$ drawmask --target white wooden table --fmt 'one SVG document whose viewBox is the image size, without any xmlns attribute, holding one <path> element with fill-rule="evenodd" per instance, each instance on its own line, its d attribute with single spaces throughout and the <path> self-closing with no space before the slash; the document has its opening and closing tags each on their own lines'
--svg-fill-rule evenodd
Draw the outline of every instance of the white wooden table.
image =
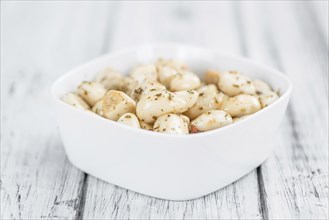
<svg viewBox="0 0 329 220">
<path fill-rule="evenodd" d="M 87 1 L 79 2 L 49 1 L 17 2 L 1 1 L 1 98 L 1 219 L 195 219 L 328 219 L 328 33 L 328 2 L 283 2 L 125 2 Z M 273 154 L 264 164 L 241 179 L 221 190 L 199 199 L 183 202 L 164 201 L 138 194 L 104 182 L 82 172 L 71 165 L 66 157 L 57 128 L 49 95 L 49 89 L 52 82 L 66 71 L 101 54 L 124 47 L 158 41 L 172 41 L 198 45 L 228 53 L 246 56 L 275 67 L 286 73 L 293 83 L 294 89 L 291 102 L 279 133 L 273 138 L 276 148 Z"/>
</svg>

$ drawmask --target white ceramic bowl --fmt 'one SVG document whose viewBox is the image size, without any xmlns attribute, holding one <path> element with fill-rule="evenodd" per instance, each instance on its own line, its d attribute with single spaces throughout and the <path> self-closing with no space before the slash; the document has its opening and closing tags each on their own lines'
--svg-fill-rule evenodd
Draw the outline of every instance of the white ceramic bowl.
<svg viewBox="0 0 329 220">
<path fill-rule="evenodd" d="M 55 82 L 52 88 L 52 95 L 56 109 L 60 131 L 69 160 L 78 168 L 89 174 L 116 185 L 144 194 L 160 198 L 174 200 L 185 200 L 200 197 L 222 188 L 243 176 L 258 166 L 270 155 L 272 148 L 272 142 L 276 139 L 278 129 L 285 112 L 291 94 L 291 85 L 288 79 L 278 71 L 258 64 L 247 59 L 228 56 L 204 49 L 188 46 L 169 44 L 157 44 L 128 49 L 102 56 L 70 71 Z M 230 70 L 237 70 L 255 79 L 261 79 L 269 83 L 276 90 L 280 90 L 282 95 L 276 102 L 243 120 L 225 127 L 207 132 L 190 135 L 174 135 L 158 133 L 129 127 L 103 118 L 94 114 L 79 110 L 64 103 L 59 99 L 67 92 L 74 91 L 78 84 L 85 80 L 92 80 L 97 71 L 109 66 L 125 72 L 134 64 L 152 62 L 159 58 L 172 58 L 185 61 L 193 71 L 201 75 L 207 69 Z"/>
</svg>

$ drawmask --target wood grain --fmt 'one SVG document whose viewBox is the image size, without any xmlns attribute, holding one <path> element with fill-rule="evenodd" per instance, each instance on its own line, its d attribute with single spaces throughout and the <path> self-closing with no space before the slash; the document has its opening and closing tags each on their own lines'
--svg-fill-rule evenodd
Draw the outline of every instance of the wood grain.
<svg viewBox="0 0 329 220">
<path fill-rule="evenodd" d="M 231 185 L 206 197 L 186 202 L 181 202 L 165 201 L 149 197 L 119 188 L 92 177 L 88 177 L 86 200 L 83 217 L 86 219 L 185 219 L 236 219 L 242 217 L 252 219 L 262 219 L 259 196 L 256 171 L 253 172 Z M 216 45 L 219 48 L 223 48 L 227 51 L 240 54 L 241 50 L 240 44 L 235 44 L 238 40 L 237 33 L 237 29 L 235 28 L 231 4 L 221 4 L 221 8 L 215 7 L 219 4 L 209 5 L 205 5 L 198 3 L 189 4 L 179 3 L 163 3 L 157 4 L 150 2 L 141 4 L 139 3 L 130 3 L 122 6 L 118 14 L 119 22 L 113 35 L 114 47 L 120 48 L 128 45 L 132 45 L 136 42 L 141 43 L 146 39 L 155 42 L 160 40 L 171 41 L 184 41 L 206 46 Z M 211 30 L 211 35 L 207 34 L 209 27 L 215 27 L 216 25 L 223 26 L 222 30 L 227 34 L 225 38 L 220 31 Z M 133 39 L 123 35 L 131 31 L 135 34 Z M 142 15 L 136 19 L 129 17 L 130 14 Z M 220 37 L 221 41 L 214 43 L 214 37 Z M 210 22 L 208 27 L 204 26 L 206 21 Z M 164 24 L 161 29 L 157 24 Z M 242 205 L 246 203 L 250 204 L 248 206 Z M 144 36 L 146 30 L 147 36 Z M 169 24 L 165 24 L 166 20 Z M 236 38 L 228 37 L 235 36 Z M 231 22 L 229 25 L 227 21 Z M 131 24 L 128 26 L 124 24 Z"/>
<path fill-rule="evenodd" d="M 307 3 L 300 3 L 281 4 L 251 5 L 247 5 L 244 11 L 245 23 L 245 27 L 254 27 L 247 30 L 247 45 L 252 45 L 247 49 L 254 58 L 272 64 L 287 74 L 292 81 L 294 89 L 291 102 L 281 130 L 279 138 L 275 140 L 277 147 L 274 155 L 261 168 L 260 182 L 263 186 L 265 198 L 265 208 L 269 218 L 300 219 L 328 219 L 328 141 L 327 125 L 328 117 L 328 90 L 326 82 L 328 82 L 328 56 L 324 41 L 319 43 L 321 33 L 314 30 L 317 24 L 310 17 Z M 257 26 L 261 17 L 266 15 L 267 19 Z M 275 13 L 280 10 L 280 17 Z"/>
<path fill-rule="evenodd" d="M 92 5 L 88 3 L 76 5 L 75 3 L 33 2 L 1 2 L 1 60 L 2 86 L 1 90 L 3 99 L 2 111 L 1 156 L 1 219 L 72 219 L 76 217 L 80 208 L 80 202 L 83 189 L 84 174 L 69 163 L 66 158 L 56 126 L 48 92 L 52 81 L 72 67 L 97 55 L 101 52 L 105 23 L 97 23 L 90 18 L 106 21 L 107 9 L 103 11 L 104 5 Z"/>
<path fill-rule="evenodd" d="M 1 93 L 1 124 L 1 219 L 208 219 L 328 219 L 329 184 L 328 179 L 328 7 L 328 1 L 303 2 L 98 2 L 1 2 L 1 72 L 2 76 Z M 225 188 L 199 199 L 183 202 L 166 201 L 149 197 L 103 182 L 76 169 L 67 160 L 56 127 L 48 90 L 52 82 L 67 70 L 102 53 L 130 46 L 159 41 L 171 41 L 198 45 L 233 54 L 247 56 L 280 69 L 291 79 L 294 89 L 291 102 L 277 137 L 273 139 L 276 148 L 272 156 L 261 167 Z"/>
<path fill-rule="evenodd" d="M 329 17 L 329 2 L 327 1 L 312 1 L 308 2 L 307 2 L 306 6 L 309 13 L 308 16 L 312 18 L 310 19 L 313 20 L 313 25 L 318 26 L 320 34 L 323 39 L 326 43 L 327 47 L 329 46 L 328 42 L 329 40 L 329 27 L 328 23 Z"/>
</svg>

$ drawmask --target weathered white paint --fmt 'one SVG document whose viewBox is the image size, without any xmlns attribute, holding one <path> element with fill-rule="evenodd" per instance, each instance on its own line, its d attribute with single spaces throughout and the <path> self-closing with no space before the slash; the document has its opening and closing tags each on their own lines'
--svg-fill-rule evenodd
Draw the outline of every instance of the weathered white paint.
<svg viewBox="0 0 329 220">
<path fill-rule="evenodd" d="M 226 219 L 239 218 L 243 216 L 250 219 L 258 219 L 262 218 L 259 207 L 260 201 L 259 197 L 256 170 L 236 183 L 231 185 L 220 191 L 200 199 L 187 202 L 181 202 L 163 201 L 138 194 L 118 188 L 89 176 L 84 212 L 83 217 L 87 219 L 105 219 L 109 218 L 116 219 L 122 219 L 126 218 L 137 219 L 164 219 L 179 219 L 183 218 L 190 219 L 215 219 L 219 218 Z M 218 46 L 225 49 L 228 52 L 240 54 L 242 50 L 237 35 L 237 30 L 234 23 L 234 15 L 231 3 L 223 4 L 218 8 L 218 4 L 203 5 L 197 2 L 187 6 L 183 3 L 161 2 L 161 4 L 155 4 L 151 2 L 141 4 L 137 3 L 133 4 L 129 3 L 126 7 L 122 7 L 118 15 L 121 19 L 118 20 L 117 30 L 113 34 L 113 47 L 123 47 L 126 45 L 132 45 L 136 42 L 143 43 L 144 35 L 143 30 L 148 30 L 149 35 L 146 39 L 154 42 L 159 40 L 172 41 L 176 40 L 180 41 L 186 39 L 187 43 L 193 43 L 211 47 L 211 44 L 207 41 L 213 41 L 212 45 Z M 126 26 L 128 16 L 134 12 L 140 16 L 136 19 L 129 19 L 130 26 Z M 225 35 L 222 35 L 221 30 L 209 30 L 209 27 L 215 27 L 222 24 Z M 129 34 L 132 29 L 133 39 L 122 35 Z M 142 31 L 135 30 L 129 27 L 140 27 Z M 220 41 L 214 42 L 217 35 L 220 36 Z M 210 22 L 209 26 L 205 26 L 205 22 Z M 250 186 L 246 191 L 245 185 Z M 248 202 L 248 206 L 241 205 Z M 149 17 L 144 14 L 150 13 Z M 163 23 L 163 27 L 158 25 Z M 150 16 L 152 19 L 148 20 Z"/>
<path fill-rule="evenodd" d="M 43 218 L 66 219 L 258 219 L 272 218 L 328 219 L 328 40 L 328 9 L 328 2 L 271 2 L 246 2 L 240 3 L 230 2 L 47 2 L 1 2 L 1 68 L 2 80 L 1 91 L 2 97 L 1 114 L 1 219 L 38 219 Z M 50 84 L 65 71 L 100 54 L 108 51 L 138 44 L 157 41 L 176 41 L 204 46 L 224 52 L 244 55 L 279 68 L 291 78 L 294 88 L 291 104 L 277 137 L 273 140 L 277 146 L 273 156 L 261 167 L 223 189 L 199 199 L 183 202 L 173 202 L 152 198 L 117 187 L 82 173 L 71 165 L 66 158 L 56 127 L 48 92 Z"/>
<path fill-rule="evenodd" d="M 264 205 L 268 218 L 301 219 L 328 219 L 328 213 L 328 107 L 328 57 L 326 45 L 320 41 L 321 37 L 314 29 L 317 24 L 313 23 L 306 4 L 295 2 L 284 5 L 277 3 L 262 5 L 248 5 L 244 8 L 243 15 L 247 18 L 244 26 L 249 27 L 246 31 L 246 42 L 249 54 L 256 59 L 273 65 L 285 72 L 292 80 L 294 89 L 291 102 L 278 139 L 274 140 L 277 146 L 274 154 L 261 168 L 261 182 L 266 201 Z M 261 17 L 268 17 L 259 23 Z M 280 11 L 280 16 L 277 16 L 277 11 Z"/>
<path fill-rule="evenodd" d="M 84 174 L 72 166 L 66 158 L 62 144 L 57 130 L 49 94 L 50 84 L 65 71 L 101 53 L 107 12 L 110 4 L 106 3 L 95 5 L 88 3 L 78 4 L 74 3 L 36 2 L 1 2 L 1 73 L 2 77 L 1 92 L 2 99 L 1 112 L 1 123 L 2 127 L 1 140 L 1 219 L 38 219 L 42 218 L 65 219 L 74 219 L 78 214 L 80 205 Z"/>
</svg>

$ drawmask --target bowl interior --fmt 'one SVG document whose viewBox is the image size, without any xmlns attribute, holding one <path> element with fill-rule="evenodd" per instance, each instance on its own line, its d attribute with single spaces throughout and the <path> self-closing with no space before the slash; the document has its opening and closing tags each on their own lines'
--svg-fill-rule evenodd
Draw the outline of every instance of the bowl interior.
<svg viewBox="0 0 329 220">
<path fill-rule="evenodd" d="M 52 91 L 55 96 L 59 98 L 69 91 L 74 91 L 81 82 L 87 80 L 93 80 L 97 72 L 106 67 L 111 67 L 120 71 L 126 75 L 131 67 L 139 64 L 155 62 L 158 58 L 170 59 L 169 58 L 180 60 L 188 64 L 189 68 L 201 77 L 202 77 L 205 71 L 209 69 L 222 71 L 231 70 L 236 70 L 241 72 L 254 79 L 260 79 L 270 84 L 275 91 L 279 90 L 282 96 L 289 91 L 291 86 L 289 80 L 280 72 L 274 69 L 267 67 L 245 58 L 237 57 L 233 57 L 215 52 L 205 49 L 190 46 L 186 46 L 171 44 L 158 44 L 127 49 L 102 56 L 74 69 L 55 82 Z"/>
</svg>

